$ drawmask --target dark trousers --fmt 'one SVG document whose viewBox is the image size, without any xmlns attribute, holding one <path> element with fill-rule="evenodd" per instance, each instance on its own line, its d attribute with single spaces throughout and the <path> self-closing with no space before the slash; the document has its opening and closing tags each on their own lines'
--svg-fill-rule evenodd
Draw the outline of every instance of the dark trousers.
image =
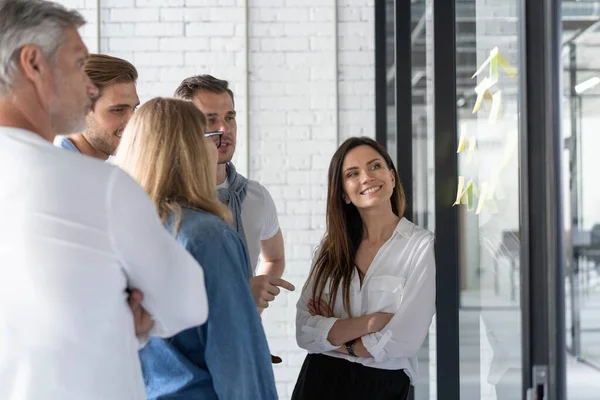
<svg viewBox="0 0 600 400">
<path fill-rule="evenodd" d="M 300 374 L 292 395 L 292 400 L 404 400 L 408 399 L 410 384 L 409 378 L 403 370 L 387 370 L 368 367 L 343 359 L 320 354 L 309 354 L 306 358 L 301 369 Z"/>
</svg>

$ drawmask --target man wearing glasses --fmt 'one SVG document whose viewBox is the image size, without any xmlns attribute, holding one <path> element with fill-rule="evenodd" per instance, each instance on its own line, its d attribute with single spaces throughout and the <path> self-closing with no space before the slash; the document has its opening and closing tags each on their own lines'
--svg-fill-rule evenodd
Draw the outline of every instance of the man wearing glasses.
<svg viewBox="0 0 600 400">
<path fill-rule="evenodd" d="M 225 132 L 221 131 L 213 131 L 211 132 L 207 132 L 205 133 L 205 137 L 211 139 L 219 150 L 222 144 L 222 138 Z"/>
<path fill-rule="evenodd" d="M 175 91 L 175 96 L 192 101 L 205 115 L 207 120 L 207 131 L 206 136 L 212 139 L 218 147 L 219 153 L 217 172 L 217 181 L 220 200 L 231 209 L 234 219 L 234 226 L 246 244 L 251 264 L 251 291 L 258 309 L 261 313 L 280 292 L 280 287 L 294 291 L 294 286 L 281 278 L 285 268 L 283 238 L 278 222 L 277 211 L 273 200 L 266 188 L 256 181 L 247 179 L 237 172 L 231 161 L 235 151 L 237 127 L 233 92 L 229 89 L 227 81 L 218 79 L 210 75 L 200 75 L 186 78 Z"/>
</svg>

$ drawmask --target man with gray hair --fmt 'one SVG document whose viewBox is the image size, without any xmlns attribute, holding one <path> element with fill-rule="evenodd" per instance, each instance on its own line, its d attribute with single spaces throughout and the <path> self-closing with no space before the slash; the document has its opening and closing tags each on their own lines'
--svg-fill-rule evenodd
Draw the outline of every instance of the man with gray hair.
<svg viewBox="0 0 600 400">
<path fill-rule="evenodd" d="M 85 118 L 98 91 L 84 71 L 87 50 L 77 30 L 86 22 L 81 15 L 52 2 L 36 0 L 0 0 L 0 221 L 0 378 L 0 400 L 94 400 L 107 399 L 140 400 L 146 398 L 138 355 L 137 328 L 151 329 L 150 335 L 169 337 L 185 329 L 205 323 L 207 316 L 207 302 L 202 269 L 188 252 L 175 241 L 163 227 L 148 196 L 127 174 L 116 167 L 98 160 L 64 151 L 51 145 L 56 133 L 70 134 L 85 129 Z M 144 293 L 143 305 L 153 317 L 153 321 L 144 320 L 136 296 L 128 302 L 128 292 L 136 287 Z"/>
</svg>

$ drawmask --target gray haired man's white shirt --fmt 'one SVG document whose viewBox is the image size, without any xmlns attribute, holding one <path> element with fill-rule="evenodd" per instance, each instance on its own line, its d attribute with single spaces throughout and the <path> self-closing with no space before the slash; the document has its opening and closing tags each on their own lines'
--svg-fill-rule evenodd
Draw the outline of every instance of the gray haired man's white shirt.
<svg viewBox="0 0 600 400">
<path fill-rule="evenodd" d="M 202 269 L 190 254 L 179 245 L 163 227 L 148 196 L 127 174 L 115 166 L 56 147 L 36 134 L 20 129 L 0 127 L 0 286 L 0 400 L 146 400 L 132 313 L 127 302 L 129 288 L 139 288 L 144 294 L 144 306 L 153 316 L 156 323 L 150 335 L 169 337 L 187 328 L 200 325 L 206 321 L 208 307 Z"/>
</svg>

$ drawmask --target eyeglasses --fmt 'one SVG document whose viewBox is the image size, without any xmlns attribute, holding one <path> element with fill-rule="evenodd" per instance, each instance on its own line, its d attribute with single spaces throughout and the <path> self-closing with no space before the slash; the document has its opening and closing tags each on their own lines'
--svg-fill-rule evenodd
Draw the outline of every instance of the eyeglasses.
<svg viewBox="0 0 600 400">
<path fill-rule="evenodd" d="M 217 148 L 220 148 L 222 144 L 222 137 L 224 133 L 223 131 L 215 131 L 211 132 L 206 132 L 205 134 L 205 138 L 210 138 L 215 144 Z"/>
</svg>

